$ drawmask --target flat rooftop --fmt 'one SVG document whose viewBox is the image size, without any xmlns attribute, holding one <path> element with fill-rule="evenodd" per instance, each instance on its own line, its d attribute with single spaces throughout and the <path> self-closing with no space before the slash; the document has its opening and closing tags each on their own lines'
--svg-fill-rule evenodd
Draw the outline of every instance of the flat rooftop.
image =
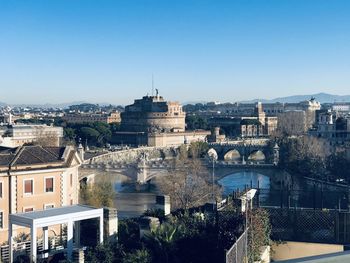
<svg viewBox="0 0 350 263">
<path fill-rule="evenodd" d="M 83 212 L 96 210 L 97 209 L 89 206 L 79 205 L 73 205 L 71 206 L 65 206 L 57 208 L 52 208 L 44 210 L 28 212 L 24 213 L 10 214 L 12 215 L 20 217 L 34 220 L 37 219 L 45 218 L 59 216 L 64 214 L 65 215 L 73 214 Z"/>
</svg>

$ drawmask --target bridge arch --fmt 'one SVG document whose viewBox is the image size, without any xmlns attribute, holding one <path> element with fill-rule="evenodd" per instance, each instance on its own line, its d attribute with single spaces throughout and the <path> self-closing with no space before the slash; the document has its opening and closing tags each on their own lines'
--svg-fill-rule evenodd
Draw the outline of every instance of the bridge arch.
<svg viewBox="0 0 350 263">
<path fill-rule="evenodd" d="M 266 157 L 263 151 L 259 150 L 254 150 L 256 151 L 253 151 L 249 154 L 248 159 L 250 161 L 256 161 L 260 162 L 262 161 L 266 161 Z"/>
<path fill-rule="evenodd" d="M 210 148 L 207 153 L 208 157 L 209 157 L 213 158 L 218 159 L 218 155 L 216 150 L 214 148 Z"/>
<path fill-rule="evenodd" d="M 231 150 L 229 150 L 224 156 L 224 160 L 227 161 L 240 161 L 241 159 L 241 155 L 239 151 L 235 149 Z"/>
</svg>

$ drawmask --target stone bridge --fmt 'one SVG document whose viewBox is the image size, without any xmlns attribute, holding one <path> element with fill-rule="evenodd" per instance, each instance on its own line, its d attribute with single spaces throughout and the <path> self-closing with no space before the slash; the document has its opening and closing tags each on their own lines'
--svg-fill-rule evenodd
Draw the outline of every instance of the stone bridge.
<svg viewBox="0 0 350 263">
<path fill-rule="evenodd" d="M 88 174 L 88 170 L 100 169 L 108 171 L 120 172 L 136 180 L 137 182 L 142 184 L 147 182 L 159 173 L 159 171 L 167 169 L 170 165 L 170 160 L 177 156 L 178 150 L 176 147 L 141 147 L 138 148 L 106 153 L 85 160 L 81 167 L 82 171 L 82 174 Z M 82 179 L 87 180 L 88 178 L 82 175 Z"/>
<path fill-rule="evenodd" d="M 279 148 L 276 143 L 273 147 L 270 139 L 264 139 L 245 139 L 215 143 L 209 143 L 208 155 L 213 157 L 219 161 L 223 161 L 222 164 L 234 165 L 259 164 L 272 164 L 277 165 L 279 160 Z"/>
</svg>

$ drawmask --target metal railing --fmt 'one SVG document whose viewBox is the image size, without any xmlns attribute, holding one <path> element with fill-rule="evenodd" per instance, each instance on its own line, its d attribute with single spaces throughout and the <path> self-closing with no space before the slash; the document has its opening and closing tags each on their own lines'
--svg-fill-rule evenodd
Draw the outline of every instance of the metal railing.
<svg viewBox="0 0 350 263">
<path fill-rule="evenodd" d="M 15 258 L 21 255 L 30 255 L 30 253 L 31 241 L 29 240 L 27 241 L 19 242 L 13 244 L 13 248 L 14 258 Z M 67 243 L 67 239 L 66 235 L 61 237 L 57 236 L 54 238 L 50 239 L 49 250 L 59 250 L 63 249 L 63 244 Z M 9 262 L 9 245 L 2 245 L 4 246 L 0 246 L 0 262 Z M 43 240 L 39 239 L 37 242 L 37 246 L 38 256 L 40 256 L 40 254 L 44 253 L 43 244 Z"/>
</svg>

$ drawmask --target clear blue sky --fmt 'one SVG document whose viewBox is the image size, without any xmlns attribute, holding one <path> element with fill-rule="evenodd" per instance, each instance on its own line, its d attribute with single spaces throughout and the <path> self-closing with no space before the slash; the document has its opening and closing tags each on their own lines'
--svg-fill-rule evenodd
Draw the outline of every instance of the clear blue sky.
<svg viewBox="0 0 350 263">
<path fill-rule="evenodd" d="M 155 87 L 168 99 L 185 102 L 203 100 L 234 101 L 257 98 L 270 98 L 289 95 L 325 92 L 342 95 L 350 93 L 350 0 L 344 0 L 244 0 L 240 1 L 200 0 L 116 0 L 112 1 L 96 0 L 52 0 L 34 1 L 0 0 L 0 101 L 11 103 L 52 103 L 78 101 L 105 102 L 127 104 L 151 91 L 151 75 L 155 75 Z"/>
</svg>

